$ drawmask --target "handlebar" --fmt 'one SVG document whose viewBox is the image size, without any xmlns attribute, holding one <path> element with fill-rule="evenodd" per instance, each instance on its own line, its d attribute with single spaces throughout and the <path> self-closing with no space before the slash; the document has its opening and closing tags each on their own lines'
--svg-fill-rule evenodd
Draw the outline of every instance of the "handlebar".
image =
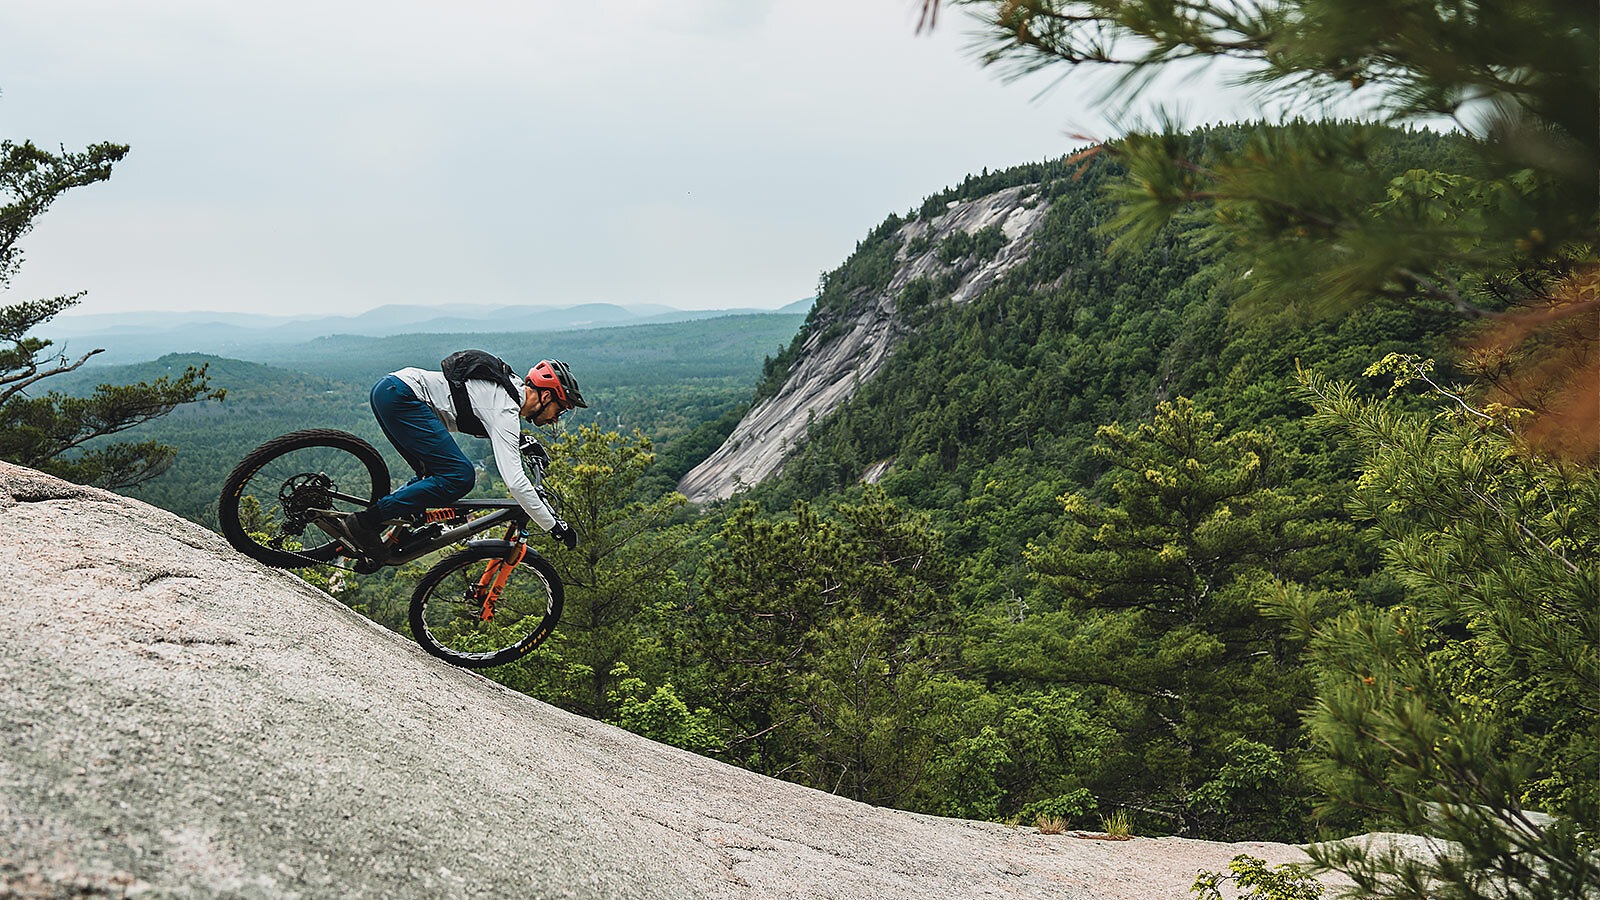
<svg viewBox="0 0 1600 900">
<path fill-rule="evenodd" d="M 519 452 L 531 463 L 535 463 L 541 471 L 549 465 L 549 456 L 543 445 L 536 436 L 530 433 L 523 433 L 519 441 Z"/>
</svg>

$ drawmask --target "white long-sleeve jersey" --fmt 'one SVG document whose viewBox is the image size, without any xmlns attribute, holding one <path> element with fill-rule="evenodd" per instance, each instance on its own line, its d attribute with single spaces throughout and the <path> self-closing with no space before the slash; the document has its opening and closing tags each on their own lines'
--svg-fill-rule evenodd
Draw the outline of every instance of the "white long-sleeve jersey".
<svg viewBox="0 0 1600 900">
<path fill-rule="evenodd" d="M 519 447 L 521 432 L 520 405 L 498 384 L 480 378 L 466 381 L 466 392 L 473 411 L 487 431 L 497 468 L 509 491 L 536 525 L 547 532 L 555 526 L 556 518 L 540 497 L 523 469 Z M 420 400 L 429 406 L 448 431 L 459 433 L 448 383 L 442 372 L 410 367 L 392 373 L 406 383 Z"/>
</svg>

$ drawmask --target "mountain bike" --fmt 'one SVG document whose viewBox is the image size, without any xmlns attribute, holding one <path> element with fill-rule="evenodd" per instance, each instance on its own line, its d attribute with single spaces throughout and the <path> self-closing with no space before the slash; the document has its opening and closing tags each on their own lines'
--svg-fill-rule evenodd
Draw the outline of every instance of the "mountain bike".
<svg viewBox="0 0 1600 900">
<path fill-rule="evenodd" d="M 365 574 L 404 564 L 458 544 L 462 547 L 427 570 L 410 597 L 409 621 L 414 638 L 429 653 L 461 667 L 483 668 L 515 661 L 540 645 L 557 625 L 563 606 L 563 584 L 553 565 L 528 544 L 528 516 L 514 499 L 467 499 L 411 517 L 384 522 L 390 555 L 380 563 L 362 557 L 358 549 L 344 545 L 331 523 L 339 517 L 368 507 L 389 493 L 390 475 L 383 457 L 371 444 L 352 434 L 330 428 L 291 432 L 266 442 L 246 455 L 224 482 L 218 513 L 222 534 L 233 547 L 257 561 L 278 568 L 330 566 Z M 521 455 L 536 488 L 553 511 L 558 505 L 542 484 L 549 455 L 532 435 L 523 435 Z M 477 534 L 504 527 L 499 539 L 469 540 Z"/>
</svg>

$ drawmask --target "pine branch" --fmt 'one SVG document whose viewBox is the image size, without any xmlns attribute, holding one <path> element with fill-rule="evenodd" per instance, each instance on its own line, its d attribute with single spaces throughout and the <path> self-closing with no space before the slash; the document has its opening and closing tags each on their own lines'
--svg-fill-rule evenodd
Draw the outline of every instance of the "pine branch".
<svg viewBox="0 0 1600 900">
<path fill-rule="evenodd" d="M 60 355 L 56 358 L 59 364 L 56 368 L 41 371 L 37 363 L 32 361 L 24 370 L 15 374 L 0 375 L 0 385 L 10 385 L 0 392 L 0 404 L 4 404 L 8 399 L 41 380 L 52 376 L 74 371 L 83 365 L 92 356 L 105 352 L 104 348 L 98 348 L 88 352 L 74 362 L 68 364 L 66 355 Z"/>
</svg>

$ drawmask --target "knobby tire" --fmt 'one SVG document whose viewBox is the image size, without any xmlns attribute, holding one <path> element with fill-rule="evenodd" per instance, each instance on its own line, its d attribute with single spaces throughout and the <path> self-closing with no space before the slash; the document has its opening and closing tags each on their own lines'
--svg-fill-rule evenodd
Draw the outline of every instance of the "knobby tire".
<svg viewBox="0 0 1600 900">
<path fill-rule="evenodd" d="M 334 501 L 330 507 L 348 513 L 369 505 L 389 492 L 389 472 L 381 454 L 369 443 L 350 433 L 332 429 L 310 429 L 289 433 L 268 441 L 248 454 L 225 480 L 219 503 L 218 516 L 221 533 L 232 546 L 253 559 L 276 568 L 294 568 L 331 563 L 339 554 L 339 543 L 312 524 L 303 524 L 299 535 L 282 530 L 287 515 L 279 497 L 283 487 L 297 477 L 326 475 L 336 492 L 360 498 L 362 502 Z M 246 513 L 243 508 L 253 497 L 253 508 Z M 257 530 L 247 529 L 246 516 Z"/>
<path fill-rule="evenodd" d="M 485 668 L 513 662 L 539 646 L 555 628 L 561 614 L 564 597 L 563 584 L 552 564 L 529 550 L 512 570 L 490 622 L 482 619 L 483 602 L 475 598 L 473 590 L 489 565 L 507 555 L 509 543 L 496 541 L 487 546 L 469 547 L 444 559 L 425 574 L 413 594 L 410 609 L 410 623 L 414 638 L 428 653 L 464 668 Z"/>
</svg>

